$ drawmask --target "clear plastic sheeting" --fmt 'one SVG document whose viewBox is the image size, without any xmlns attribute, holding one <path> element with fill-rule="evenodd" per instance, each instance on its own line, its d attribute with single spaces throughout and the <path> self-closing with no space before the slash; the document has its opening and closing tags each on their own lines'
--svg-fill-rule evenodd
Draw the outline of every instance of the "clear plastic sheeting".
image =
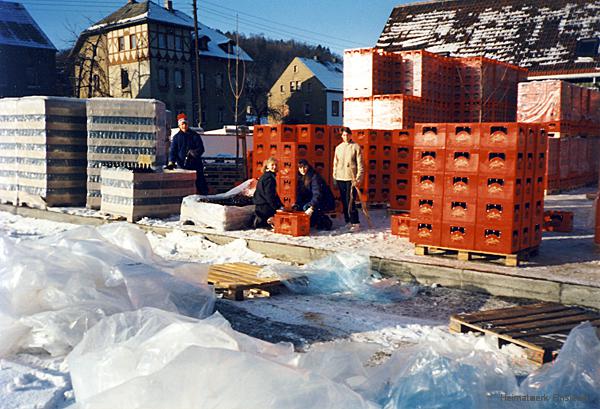
<svg viewBox="0 0 600 409">
<path fill-rule="evenodd" d="M 338 252 L 327 257 L 313 261 L 300 267 L 285 265 L 274 265 L 265 267 L 259 272 L 259 276 L 266 277 L 278 277 L 290 291 L 301 294 L 347 294 L 360 299 L 372 301 L 389 302 L 401 301 L 415 296 L 418 291 L 418 287 L 413 285 L 400 285 L 396 280 L 382 279 L 379 273 L 371 270 L 371 265 L 369 256 L 365 254 L 344 252 Z"/>
<path fill-rule="evenodd" d="M 509 402 L 505 402 L 495 396 L 518 394 L 518 389 L 516 377 L 508 364 L 506 356 L 491 348 L 483 337 L 474 344 L 472 336 L 453 335 L 437 331 L 421 344 L 397 352 L 383 365 L 373 368 L 369 376 L 370 384 L 365 395 L 374 398 L 384 409 L 470 409 L 511 407 Z"/>
<path fill-rule="evenodd" d="M 253 219 L 255 207 L 248 203 L 252 203 L 252 197 L 256 188 L 256 179 L 250 179 L 226 192 L 221 194 L 204 196 L 200 195 L 194 195 L 185 197 L 182 202 L 180 216 L 180 221 L 185 222 L 192 222 L 197 225 L 210 227 L 220 231 L 238 230 L 245 229 L 250 227 Z"/>
<path fill-rule="evenodd" d="M 234 331 L 226 320 L 218 314 L 204 320 L 198 320 L 151 308 L 144 308 L 137 311 L 117 314 L 105 319 L 89 331 L 81 342 L 67 358 L 78 408 L 92 409 L 107 408 L 152 409 L 177 408 L 278 409 L 377 408 L 346 386 L 297 365 L 299 354 L 294 353 L 292 344 L 271 344 Z"/>
<path fill-rule="evenodd" d="M 206 284 L 207 265 L 166 261 L 155 255 L 143 231 L 124 222 L 97 227 L 81 227 L 38 240 L 16 240 L 0 236 L 0 356 L 24 350 L 41 349 L 53 355 L 64 355 L 79 342 L 85 332 L 103 318 L 119 312 L 150 306 L 196 317 L 204 317 L 213 312 L 215 298 L 213 289 Z"/>
<path fill-rule="evenodd" d="M 600 408 L 600 342 L 597 335 L 597 329 L 587 322 L 573 329 L 562 348 L 559 355 L 554 363 L 546 365 L 538 371 L 533 373 L 526 378 L 521 385 L 521 395 L 547 397 L 546 401 L 536 402 L 535 408 L 544 408 L 595 409 Z"/>
</svg>

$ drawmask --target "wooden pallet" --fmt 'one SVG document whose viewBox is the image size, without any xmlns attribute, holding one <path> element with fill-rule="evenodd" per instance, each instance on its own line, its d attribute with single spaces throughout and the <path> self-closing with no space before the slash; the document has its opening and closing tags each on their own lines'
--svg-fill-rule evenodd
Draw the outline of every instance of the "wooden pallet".
<svg viewBox="0 0 600 409">
<path fill-rule="evenodd" d="M 219 294 L 223 294 L 224 298 L 241 301 L 247 298 L 262 297 L 268 297 L 279 292 L 279 290 L 282 284 L 279 280 L 271 278 L 263 278 L 257 277 L 257 273 L 263 267 L 239 262 L 237 263 L 214 264 L 209 267 L 208 278 L 208 283 L 214 285 L 215 291 Z"/>
<path fill-rule="evenodd" d="M 525 261 L 532 257 L 537 256 L 540 247 L 534 247 L 522 250 L 514 254 L 504 254 L 480 251 L 432 246 L 420 245 L 416 244 L 415 247 L 415 255 L 456 255 L 458 260 L 465 261 L 473 260 L 475 258 L 482 258 L 486 260 L 497 259 L 499 258 L 504 260 L 504 265 L 513 267 L 518 266 L 521 261 Z"/>
<path fill-rule="evenodd" d="M 600 326 L 600 315 L 580 308 L 566 306 L 556 303 L 542 302 L 530 305 L 470 313 L 459 314 L 451 316 L 449 328 L 452 332 L 466 333 L 473 332 L 493 335 L 498 337 L 499 346 L 511 343 L 525 348 L 527 358 L 541 365 L 555 359 L 571 330 L 584 321 L 590 321 L 596 328 Z M 600 337 L 600 327 L 598 331 Z"/>
</svg>

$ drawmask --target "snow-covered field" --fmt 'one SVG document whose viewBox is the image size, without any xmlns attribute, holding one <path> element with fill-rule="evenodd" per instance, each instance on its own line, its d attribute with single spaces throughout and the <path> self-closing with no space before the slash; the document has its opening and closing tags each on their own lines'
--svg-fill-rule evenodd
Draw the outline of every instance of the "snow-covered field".
<svg viewBox="0 0 600 409">
<path fill-rule="evenodd" d="M 178 230 L 163 236 L 126 226 L 95 228 L 31 219 L 0 212 L 0 404 L 0 408 L 62 408 L 71 405 L 88 408 L 211 408 L 339 408 L 456 408 L 513 407 L 503 396 L 537 395 L 584 396 L 587 401 L 551 402 L 543 408 L 565 407 L 596 408 L 600 406 L 600 345 L 591 330 L 583 328 L 571 343 L 563 361 L 537 372 L 515 346 L 497 350 L 495 340 L 447 333 L 448 315 L 459 312 L 502 307 L 518 302 L 437 287 L 413 288 L 402 301 L 382 302 L 346 295 L 289 293 L 239 302 L 217 300 L 218 314 L 204 321 L 176 314 L 187 311 L 199 312 L 207 301 L 200 285 L 207 264 L 238 261 L 275 266 L 282 264 L 247 249 L 243 238 L 221 247 L 197 235 L 189 236 Z M 362 232 L 362 235 L 388 235 L 385 231 Z M 343 231 L 322 234 L 325 243 L 329 234 L 345 236 Z M 186 301 L 171 304 L 174 295 Z M 352 243 L 344 243 L 343 250 L 353 248 Z"/>
</svg>

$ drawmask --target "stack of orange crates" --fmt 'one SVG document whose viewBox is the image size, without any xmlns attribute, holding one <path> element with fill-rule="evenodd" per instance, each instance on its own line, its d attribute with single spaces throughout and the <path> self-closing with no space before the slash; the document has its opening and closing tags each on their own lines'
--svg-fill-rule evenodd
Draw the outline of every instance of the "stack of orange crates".
<svg viewBox="0 0 600 409">
<path fill-rule="evenodd" d="M 386 173 L 389 169 L 391 180 L 390 184 L 389 205 L 390 209 L 401 211 L 409 211 L 411 203 L 410 199 L 411 195 L 412 177 L 412 160 L 414 145 L 414 129 L 400 129 L 391 131 L 391 142 L 392 140 L 391 152 L 392 156 L 390 160 L 384 159 L 383 164 L 383 169 Z"/>
<path fill-rule="evenodd" d="M 521 250 L 537 246 L 541 240 L 546 163 L 547 136 L 538 125 L 513 123 L 442 123 L 438 124 L 417 124 L 415 131 L 412 196 L 410 240 L 418 245 L 477 251 L 501 254 L 513 254 Z"/>
</svg>

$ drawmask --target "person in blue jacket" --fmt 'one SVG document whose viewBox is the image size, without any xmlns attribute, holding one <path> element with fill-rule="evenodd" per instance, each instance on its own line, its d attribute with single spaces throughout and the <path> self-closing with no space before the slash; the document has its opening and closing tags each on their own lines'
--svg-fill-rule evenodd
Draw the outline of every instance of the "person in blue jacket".
<svg viewBox="0 0 600 409">
<path fill-rule="evenodd" d="M 204 165 L 201 157 L 205 150 L 202 138 L 199 134 L 189 129 L 187 118 L 185 114 L 182 113 L 177 116 L 179 131 L 174 136 L 170 147 L 169 156 L 169 161 L 166 169 L 172 170 L 176 167 L 191 170 L 196 170 L 196 190 L 198 194 L 204 195 L 208 195 L 208 186 L 205 179 L 204 172 Z"/>
<path fill-rule="evenodd" d="M 283 205 L 277 193 L 276 188 L 277 184 L 276 180 L 277 164 L 277 159 L 273 157 L 269 157 L 263 164 L 263 175 L 259 178 L 253 198 L 253 202 L 255 206 L 255 213 L 254 228 L 269 227 L 273 227 L 273 217 L 277 210 L 283 210 Z"/>
<path fill-rule="evenodd" d="M 296 193 L 296 202 L 292 209 L 304 211 L 311 219 L 311 226 L 315 227 L 322 230 L 330 230 L 332 226 L 332 222 L 330 217 L 323 213 L 335 210 L 335 200 L 331 190 L 324 180 L 305 159 L 298 160 L 298 169 L 299 175 Z"/>
</svg>

